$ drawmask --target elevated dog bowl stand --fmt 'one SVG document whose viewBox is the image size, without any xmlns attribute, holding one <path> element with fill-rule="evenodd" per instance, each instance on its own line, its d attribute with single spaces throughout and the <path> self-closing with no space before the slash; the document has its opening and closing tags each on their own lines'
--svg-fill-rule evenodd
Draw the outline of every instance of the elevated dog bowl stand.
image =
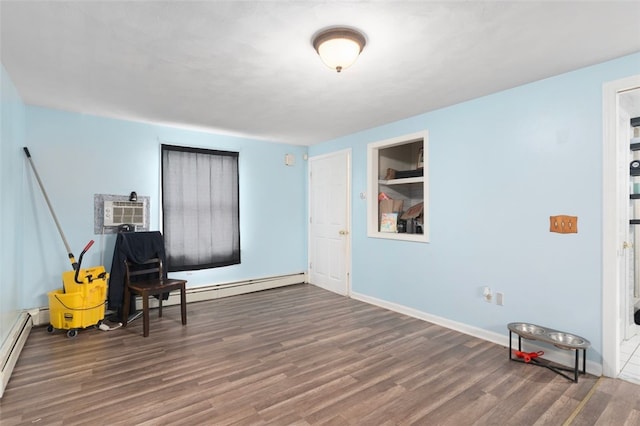
<svg viewBox="0 0 640 426">
<path fill-rule="evenodd" d="M 509 359 L 513 361 L 535 365 L 547 368 L 572 381 L 577 383 L 579 374 L 579 366 L 580 350 L 582 353 L 582 375 L 586 374 L 586 349 L 591 346 L 588 340 L 576 335 L 532 324 L 515 322 L 517 323 L 508 323 L 509 335 Z M 513 357 L 512 343 L 513 339 L 513 332 L 518 336 L 518 351 L 522 352 L 522 339 L 545 342 L 552 344 L 561 349 L 575 351 L 575 364 L 573 369 L 549 364 L 541 361 L 536 356 L 527 361 Z M 573 372 L 573 378 L 563 372 Z"/>
</svg>

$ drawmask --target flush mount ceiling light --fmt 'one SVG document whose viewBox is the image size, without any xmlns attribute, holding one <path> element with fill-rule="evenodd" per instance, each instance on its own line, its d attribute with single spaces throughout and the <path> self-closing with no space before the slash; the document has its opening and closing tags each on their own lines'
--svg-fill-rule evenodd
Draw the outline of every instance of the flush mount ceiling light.
<svg viewBox="0 0 640 426">
<path fill-rule="evenodd" d="M 322 60 L 329 68 L 335 69 L 338 73 L 354 64 L 366 44 L 366 40 L 363 34 L 353 29 L 342 27 L 332 28 L 320 32 L 313 38 L 313 45 Z"/>
</svg>

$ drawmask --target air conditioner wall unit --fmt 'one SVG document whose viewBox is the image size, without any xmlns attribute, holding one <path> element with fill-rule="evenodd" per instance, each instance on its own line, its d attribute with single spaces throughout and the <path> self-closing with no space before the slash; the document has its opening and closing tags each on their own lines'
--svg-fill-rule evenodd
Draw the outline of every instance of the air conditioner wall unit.
<svg viewBox="0 0 640 426">
<path fill-rule="evenodd" d="M 124 224 L 132 224 L 141 227 L 145 227 L 147 222 L 145 205 L 144 201 L 104 201 L 104 226 L 118 226 Z"/>
</svg>

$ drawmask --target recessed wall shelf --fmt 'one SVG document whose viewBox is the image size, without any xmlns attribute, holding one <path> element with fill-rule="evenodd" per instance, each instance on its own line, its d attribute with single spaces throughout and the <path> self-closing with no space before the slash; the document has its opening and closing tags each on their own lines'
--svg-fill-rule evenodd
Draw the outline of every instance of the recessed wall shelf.
<svg viewBox="0 0 640 426">
<path fill-rule="evenodd" d="M 385 186 L 394 185 L 403 185 L 413 183 L 420 183 L 424 182 L 424 177 L 413 177 L 411 178 L 394 179 L 388 180 L 384 180 L 382 179 L 378 181 L 380 185 L 387 185 Z"/>
<path fill-rule="evenodd" d="M 428 223 L 429 215 L 428 192 L 428 135 L 427 130 L 373 143 L 368 145 L 367 231 L 369 237 L 418 242 L 428 242 Z"/>
</svg>

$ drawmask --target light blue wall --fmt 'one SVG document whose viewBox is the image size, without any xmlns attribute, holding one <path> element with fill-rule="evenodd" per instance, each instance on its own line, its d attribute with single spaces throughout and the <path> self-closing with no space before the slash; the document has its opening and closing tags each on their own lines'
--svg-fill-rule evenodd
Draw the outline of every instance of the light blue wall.
<svg viewBox="0 0 640 426">
<path fill-rule="evenodd" d="M 21 98 L 4 67 L 0 66 L 0 204 L 0 346 L 6 338 L 22 307 L 19 290 L 22 277 L 22 247 L 21 230 L 23 226 L 22 217 L 23 174 L 24 164 L 19 156 L 22 151 L 24 136 L 25 108 Z"/>
<path fill-rule="evenodd" d="M 352 228 L 352 286 L 356 292 L 506 335 L 506 322 L 528 321 L 578 333 L 590 339 L 594 348 L 587 356 L 599 363 L 601 355 L 602 83 L 640 73 L 640 54 L 636 54 L 326 142 L 308 149 L 312 156 L 352 147 L 353 171 Z M 188 274 L 190 286 L 306 271 L 306 163 L 301 159 L 307 148 L 29 107 L 24 120 L 17 107 L 12 120 L 18 135 L 26 119 L 26 144 L 30 148 L 62 226 L 76 255 L 91 237 L 97 242 L 85 259 L 85 265 L 105 264 L 110 269 L 114 238 L 93 235 L 93 194 L 127 194 L 133 190 L 152 199 L 152 229 L 158 229 L 159 151 L 160 142 L 240 151 L 242 265 Z M 357 195 L 366 189 L 366 147 L 369 143 L 424 129 L 429 130 L 430 243 L 424 244 L 366 238 L 366 202 Z M 20 248 L 11 260 L 1 259 L 3 270 L 19 263 L 25 270 L 15 272 L 22 296 L 21 307 L 46 306 L 46 292 L 59 286 L 61 271 L 69 269 L 66 252 L 30 170 L 25 169 L 19 141 L 6 147 L 4 123 L 2 133 L 2 195 L 23 196 L 24 211 L 2 209 L 3 216 L 13 215 L 15 238 L 7 239 L 3 225 L 3 250 Z M 548 233 L 550 214 L 578 215 L 579 233 L 571 236 Z M 486 285 L 505 294 L 504 308 L 482 301 L 480 289 Z M 24 181 L 6 182 L 5 166 L 14 162 Z M 297 160 L 294 168 L 283 165 L 284 153 L 293 153 Z M 5 74 L 3 69 L 3 123 L 5 119 Z"/>
<path fill-rule="evenodd" d="M 306 162 L 301 159 L 307 148 L 215 134 L 65 112 L 30 106 L 26 106 L 26 142 L 62 227 L 76 258 L 90 238 L 97 242 L 84 258 L 83 266 L 105 265 L 110 271 L 115 235 L 94 235 L 94 194 L 128 194 L 132 191 L 151 197 L 151 230 L 159 229 L 160 143 L 239 151 L 241 264 L 227 267 L 172 275 L 186 278 L 190 287 L 301 272 L 306 271 L 306 179 Z M 31 172 L 26 177 L 25 191 L 25 226 L 21 232 L 26 252 L 23 291 L 27 306 L 47 306 L 47 292 L 60 286 L 61 272 L 70 268 L 65 249 L 36 181 Z M 285 153 L 295 154 L 295 166 L 284 166 Z M 25 161 L 23 156 L 12 161 Z"/>
<path fill-rule="evenodd" d="M 595 350 L 587 354 L 590 359 L 601 363 L 602 341 L 602 134 L 602 83 L 640 73 L 640 53 L 623 58 L 544 80 L 330 141 L 310 148 L 311 156 L 348 148 L 353 151 L 352 246 L 352 288 L 355 292 L 497 333 L 507 334 L 506 324 L 513 321 L 526 321 L 576 333 L 590 339 Z M 368 143 L 423 130 L 429 130 L 430 244 L 375 239 L 366 237 L 366 202 L 357 195 L 366 189 L 366 147 Z M 563 235 L 549 232 L 549 215 L 578 215 L 579 234 Z M 486 303 L 481 296 L 482 285 L 505 294 L 505 307 Z"/>
</svg>

